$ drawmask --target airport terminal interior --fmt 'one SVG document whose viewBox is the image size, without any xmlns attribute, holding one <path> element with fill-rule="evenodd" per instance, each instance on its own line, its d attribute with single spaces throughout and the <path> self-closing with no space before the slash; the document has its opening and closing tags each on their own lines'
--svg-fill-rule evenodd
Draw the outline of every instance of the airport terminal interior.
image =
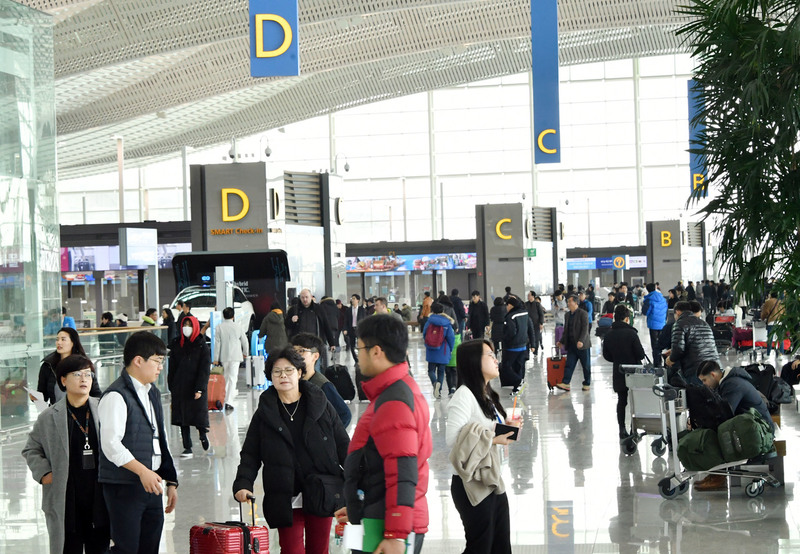
<svg viewBox="0 0 800 554">
<path fill-rule="evenodd" d="M 141 327 L 147 308 L 158 310 L 152 332 L 167 340 L 160 313 L 188 293 L 208 320 L 218 303 L 212 287 L 224 280 L 244 331 L 254 331 L 274 300 L 283 308 L 303 289 L 347 303 L 352 293 L 418 309 L 426 293 L 458 288 L 465 303 L 476 288 L 490 306 L 507 285 L 522 296 L 535 289 L 548 311 L 556 284 L 597 287 L 599 300 L 614 283 L 660 282 L 663 295 L 679 281 L 733 279 L 717 261 L 719 218 L 697 215 L 718 193 L 686 202 L 697 186 L 697 167 L 688 150 L 696 130 L 690 84 L 697 62 L 676 30 L 689 21 L 678 0 L 591 2 L 584 0 L 298 0 L 288 64 L 267 78 L 250 75 L 256 40 L 250 33 L 251 8 L 242 0 L 0 0 L 0 369 L 0 552 L 35 554 L 49 552 L 41 491 L 20 453 L 38 412 L 28 398 L 65 315 L 74 320 L 103 389 L 120 373 L 123 342 Z M 545 375 L 555 325 L 548 315 L 542 349 L 526 366 L 525 383 L 517 397 L 494 381 L 504 405 L 522 408 L 521 439 L 503 449 L 503 475 L 510 503 L 513 552 L 800 553 L 800 508 L 793 495 L 798 473 L 800 410 L 796 401 L 781 405 L 781 486 L 757 489 L 744 478 L 726 491 L 664 490 L 662 480 L 678 471 L 672 455 L 647 435 L 632 449 L 618 439 L 611 365 L 603 359 L 601 338 L 591 336 L 592 389 L 583 392 L 577 375 L 570 392 L 548 390 Z M 181 481 L 177 511 L 166 517 L 160 552 L 189 553 L 189 528 L 202 522 L 238 519 L 240 511 L 231 493 L 242 440 L 262 391 L 248 388 L 242 368 L 232 411 L 211 411 L 210 450 L 182 460 L 180 431 L 170 426 L 167 435 Z M 429 488 L 430 525 L 423 551 L 459 552 L 465 548 L 464 531 L 450 494 L 451 471 L 444 433 L 449 397 L 433 398 L 421 333 L 411 326 L 409 352 L 410 370 L 430 405 L 434 443 Z M 752 352 L 725 347 L 721 357 L 724 368 L 749 364 Z M 557 14 L 550 43 L 533 32 L 546 8 Z M 779 369 L 791 359 L 788 354 L 759 351 L 757 356 Z M 536 60 L 554 62 L 550 80 L 538 79 Z M 643 317 L 634 322 L 647 352 L 650 338 Z M 168 414 L 167 366 L 157 382 Z M 354 378 L 356 369 L 342 340 L 340 358 Z M 100 329 L 104 312 L 126 328 Z M 355 400 L 349 404 L 354 423 L 368 405 Z M 263 490 L 258 482 L 256 518 L 263 524 Z M 272 529 L 270 551 L 280 551 Z M 345 552 L 331 537 L 331 552 Z"/>
</svg>

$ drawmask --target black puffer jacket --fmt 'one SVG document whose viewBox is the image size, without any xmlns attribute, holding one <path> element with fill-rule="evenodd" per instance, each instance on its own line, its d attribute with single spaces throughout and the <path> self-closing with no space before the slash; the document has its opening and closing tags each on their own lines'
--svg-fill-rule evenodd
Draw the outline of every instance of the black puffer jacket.
<svg viewBox="0 0 800 554">
<path fill-rule="evenodd" d="M 59 392 L 56 392 L 57 383 L 56 372 L 55 370 L 57 365 L 61 360 L 61 355 L 57 352 L 53 352 L 42 360 L 42 363 L 38 377 L 37 391 L 42 393 L 45 401 L 52 405 L 67 394 L 59 387 Z M 96 378 L 93 378 L 89 396 L 100 398 L 102 394 Z"/>
<path fill-rule="evenodd" d="M 524 307 L 520 307 L 512 310 L 506 314 L 504 331 L 502 340 L 504 349 L 521 348 L 534 344 L 534 333 L 530 318 Z"/>
<path fill-rule="evenodd" d="M 260 395 L 258 407 L 251 420 L 241 452 L 240 462 L 233 485 L 233 494 L 242 489 L 251 490 L 263 463 L 262 479 L 265 497 L 262 505 L 266 519 L 270 527 L 291 527 L 293 520 L 291 502 L 294 490 L 295 472 L 300 470 L 291 433 L 285 426 L 279 412 L 281 408 L 276 389 L 272 386 Z M 313 463 L 314 473 L 343 476 L 342 466 L 347 455 L 349 438 L 334 408 L 328 401 L 321 389 L 306 381 L 300 380 L 299 389 L 306 404 L 306 417 L 303 429 L 305 440 L 304 448 L 310 458 L 303 463 Z"/>
<path fill-rule="evenodd" d="M 686 311 L 676 321 L 673 327 L 672 333 L 670 361 L 681 361 L 681 369 L 683 376 L 687 379 L 696 376 L 699 365 L 704 361 L 714 361 L 719 362 L 719 356 L 711 327 L 703 320 Z"/>
<path fill-rule="evenodd" d="M 606 336 L 602 345 L 603 358 L 613 363 L 613 390 L 617 393 L 625 393 L 627 389 L 625 382 L 625 377 L 620 368 L 620 364 L 640 364 L 645 355 L 636 329 L 625 322 L 614 322 L 611 329 Z"/>
<path fill-rule="evenodd" d="M 181 426 L 193 426 L 206 431 L 209 427 L 208 402 L 208 386 L 211 360 L 210 351 L 204 336 L 198 335 L 194 342 L 184 337 L 183 347 L 179 336 L 170 346 L 168 373 L 168 387 L 171 393 L 171 424 Z M 202 392 L 199 399 L 193 398 L 197 391 Z"/>
</svg>

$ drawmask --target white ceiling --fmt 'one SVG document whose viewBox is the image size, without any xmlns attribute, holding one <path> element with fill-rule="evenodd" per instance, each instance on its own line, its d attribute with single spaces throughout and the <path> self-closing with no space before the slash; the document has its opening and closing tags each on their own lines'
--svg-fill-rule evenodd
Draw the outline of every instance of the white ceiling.
<svg viewBox="0 0 800 554">
<path fill-rule="evenodd" d="M 115 170 L 116 150 L 113 135 L 124 136 L 126 165 L 135 165 L 178 152 L 182 146 L 199 147 L 226 142 L 235 136 L 246 136 L 356 105 L 526 71 L 531 63 L 530 0 L 300 0 L 300 77 L 252 79 L 249 70 L 248 2 L 244 0 L 16 0 L 21 3 L 55 16 L 55 59 L 59 178 L 63 179 Z M 560 61 L 562 65 L 684 52 L 673 31 L 685 20 L 675 12 L 680 0 L 559 0 Z"/>
</svg>

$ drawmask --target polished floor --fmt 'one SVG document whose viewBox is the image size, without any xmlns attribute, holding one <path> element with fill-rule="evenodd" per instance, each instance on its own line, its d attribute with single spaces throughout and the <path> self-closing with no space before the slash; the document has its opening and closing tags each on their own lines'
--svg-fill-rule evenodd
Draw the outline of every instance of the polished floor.
<svg viewBox="0 0 800 554">
<path fill-rule="evenodd" d="M 769 488 L 758 498 L 748 498 L 742 487 L 732 487 L 728 492 L 690 492 L 669 501 L 659 496 L 658 483 L 670 469 L 669 455 L 657 457 L 650 450 L 651 437 L 646 437 L 632 457 L 620 453 L 615 416 L 616 397 L 611 389 L 611 365 L 601 359 L 600 341 L 595 337 L 592 352 L 592 391 L 580 391 L 580 369 L 576 373 L 572 393 L 548 393 L 542 356 L 529 368 L 518 406 L 523 409 L 524 424 L 520 441 L 507 447 L 504 477 L 510 501 L 512 540 L 515 552 L 569 552 L 748 553 L 800 552 L 800 503 L 793 497 L 798 475 L 800 417 L 794 404 L 783 405 L 781 437 L 786 440 L 785 487 Z M 187 554 L 190 527 L 200 522 L 238 519 L 239 509 L 231 494 L 231 484 L 236 472 L 239 448 L 259 393 L 248 391 L 241 381 L 235 411 L 228 415 L 211 413 L 211 450 L 205 455 L 196 443 L 194 458 L 176 461 L 181 481 L 177 511 L 166 517 L 161 552 Z M 0 552 L 20 554 L 48 552 L 48 539 L 42 511 L 40 486 L 32 480 L 20 452 L 23 443 L 17 440 L 0 445 L 0 527 Z M 413 372 L 431 406 L 434 451 L 430 461 L 431 478 L 428 493 L 431 521 L 423 551 L 446 553 L 463 551 L 463 528 L 449 491 L 451 473 L 444 441 L 448 399 L 432 400 L 420 333 L 412 334 L 410 353 Z M 179 433 L 172 427 L 169 440 L 174 454 L 180 451 Z M 351 403 L 355 421 L 367 404 Z M 503 401 L 511 405 L 510 389 L 501 389 Z M 728 366 L 738 363 L 735 352 L 727 358 Z M 272 553 L 280 550 L 273 532 Z M 545 332 L 545 344 L 552 344 L 552 333 Z M 260 502 L 263 494 L 258 483 L 256 491 Z M 647 350 L 647 332 L 641 334 Z"/>
</svg>

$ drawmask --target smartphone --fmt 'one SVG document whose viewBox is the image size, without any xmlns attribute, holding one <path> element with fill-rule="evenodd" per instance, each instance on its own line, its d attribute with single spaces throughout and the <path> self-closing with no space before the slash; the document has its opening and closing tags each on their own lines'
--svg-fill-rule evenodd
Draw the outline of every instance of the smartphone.
<svg viewBox="0 0 800 554">
<path fill-rule="evenodd" d="M 495 428 L 495 436 L 504 435 L 510 432 L 514 433 L 508 438 L 511 440 L 517 440 L 519 432 L 519 427 L 496 423 Z"/>
</svg>

